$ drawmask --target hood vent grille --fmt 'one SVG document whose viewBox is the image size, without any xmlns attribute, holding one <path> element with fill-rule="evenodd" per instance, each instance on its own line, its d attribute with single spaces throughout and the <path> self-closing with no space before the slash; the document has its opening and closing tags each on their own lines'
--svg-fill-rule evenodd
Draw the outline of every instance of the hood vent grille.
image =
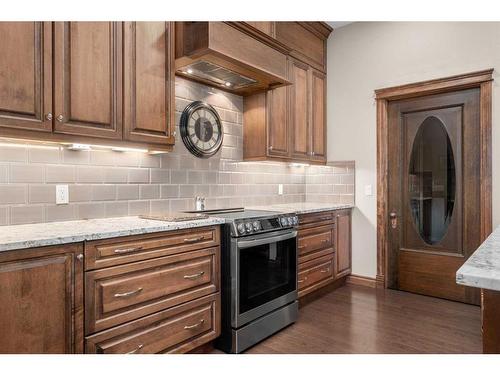
<svg viewBox="0 0 500 375">
<path fill-rule="evenodd" d="M 242 75 L 231 70 L 208 61 L 200 60 L 182 68 L 182 72 L 187 76 L 193 76 L 210 81 L 216 84 L 227 88 L 238 89 L 256 84 L 258 82 L 251 78 Z"/>
</svg>

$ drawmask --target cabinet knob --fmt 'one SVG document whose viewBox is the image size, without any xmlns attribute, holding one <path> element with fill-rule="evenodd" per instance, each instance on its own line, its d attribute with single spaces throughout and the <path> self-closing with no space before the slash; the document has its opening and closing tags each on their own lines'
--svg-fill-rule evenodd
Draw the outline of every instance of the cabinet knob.
<svg viewBox="0 0 500 375">
<path fill-rule="evenodd" d="M 273 146 L 271 146 L 273 145 L 269 146 L 269 150 L 272 151 L 273 150 Z"/>
<path fill-rule="evenodd" d="M 50 113 L 47 113 L 45 117 L 46 119 L 46 120 L 50 121 L 54 118 L 53 117 L 52 113 L 48 112 Z"/>
<path fill-rule="evenodd" d="M 57 121 L 59 122 L 63 122 L 64 117 L 63 116 L 62 114 L 61 114 L 57 116 Z"/>
<path fill-rule="evenodd" d="M 83 261 L 84 257 L 84 255 L 82 254 L 78 254 L 76 257 L 78 261 Z"/>
</svg>

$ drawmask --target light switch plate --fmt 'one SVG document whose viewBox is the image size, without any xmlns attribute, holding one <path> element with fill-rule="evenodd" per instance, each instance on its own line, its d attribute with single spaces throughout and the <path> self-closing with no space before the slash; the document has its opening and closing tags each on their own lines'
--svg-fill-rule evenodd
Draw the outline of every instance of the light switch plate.
<svg viewBox="0 0 500 375">
<path fill-rule="evenodd" d="M 368 196 L 372 196 L 373 194 L 373 192 L 372 185 L 365 185 L 365 195 Z"/>
<path fill-rule="evenodd" d="M 56 185 L 56 204 L 60 205 L 63 204 L 68 204 L 69 202 L 69 190 L 68 185 Z"/>
<path fill-rule="evenodd" d="M 278 195 L 283 195 L 283 184 L 279 184 L 278 187 Z"/>
</svg>

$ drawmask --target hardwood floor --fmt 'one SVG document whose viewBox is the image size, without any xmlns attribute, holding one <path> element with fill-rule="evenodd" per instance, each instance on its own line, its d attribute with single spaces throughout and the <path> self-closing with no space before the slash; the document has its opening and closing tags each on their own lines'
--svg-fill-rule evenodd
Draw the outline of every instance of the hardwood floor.
<svg viewBox="0 0 500 375">
<path fill-rule="evenodd" d="M 246 353 L 270 354 L 277 353 L 410 353 L 482 353 L 480 307 L 393 290 L 379 290 L 360 286 L 346 285 L 311 302 L 301 308 L 298 322 L 251 348 Z"/>
</svg>

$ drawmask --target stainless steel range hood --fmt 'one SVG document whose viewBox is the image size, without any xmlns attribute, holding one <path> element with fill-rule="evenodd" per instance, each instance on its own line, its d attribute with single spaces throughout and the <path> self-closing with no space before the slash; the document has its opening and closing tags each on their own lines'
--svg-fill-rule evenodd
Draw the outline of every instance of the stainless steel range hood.
<svg viewBox="0 0 500 375">
<path fill-rule="evenodd" d="M 251 36 L 229 23 L 221 22 L 176 22 L 176 74 L 242 95 L 247 95 L 285 85 L 290 84 L 287 78 L 287 58 L 285 54 Z"/>
</svg>

